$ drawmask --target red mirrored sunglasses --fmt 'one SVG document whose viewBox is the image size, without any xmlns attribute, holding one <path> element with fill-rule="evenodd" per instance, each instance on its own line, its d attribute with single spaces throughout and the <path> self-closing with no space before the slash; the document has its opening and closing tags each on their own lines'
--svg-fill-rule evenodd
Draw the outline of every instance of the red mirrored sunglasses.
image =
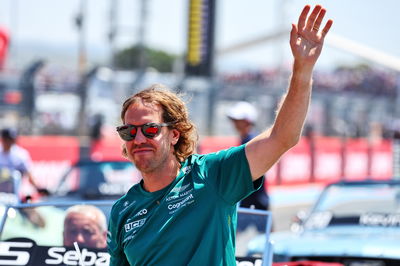
<svg viewBox="0 0 400 266">
<path fill-rule="evenodd" d="M 137 125 L 125 125 L 119 126 L 116 128 L 119 135 L 123 140 L 128 141 L 135 139 L 139 127 L 141 130 L 142 134 L 146 137 L 151 139 L 157 136 L 161 132 L 161 128 L 163 127 L 167 127 L 173 124 L 174 123 L 145 123 L 147 124 Z"/>
</svg>

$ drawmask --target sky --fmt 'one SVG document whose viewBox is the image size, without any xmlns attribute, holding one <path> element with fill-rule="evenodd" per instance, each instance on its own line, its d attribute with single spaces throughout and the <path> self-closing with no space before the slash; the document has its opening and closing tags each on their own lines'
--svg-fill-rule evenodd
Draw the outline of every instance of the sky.
<svg viewBox="0 0 400 266">
<path fill-rule="evenodd" d="M 296 22 L 297 18 L 305 4 L 322 4 L 327 10 L 326 17 L 334 20 L 331 33 L 386 53 L 400 59 L 400 35 L 398 31 L 400 24 L 400 2 L 396 0 L 321 0 L 317 1 L 291 0 L 217 0 L 216 29 L 216 50 L 245 41 L 268 35 L 280 29 L 289 29 L 292 22 Z M 36 57 L 45 57 L 49 61 L 57 61 L 53 55 L 63 53 L 66 59 L 57 62 L 73 64 L 77 61 L 79 37 L 73 20 L 80 8 L 81 0 L 0 0 L 0 25 L 9 29 L 12 42 L 9 64 L 23 64 Z M 141 22 L 140 7 L 141 0 L 86 0 L 87 7 L 86 50 L 89 61 L 105 61 L 109 58 L 111 49 L 107 38 L 110 28 L 110 11 L 111 4 L 118 6 L 118 18 L 117 23 L 119 32 L 116 41 L 118 47 L 125 47 L 138 42 Z M 144 40 L 145 44 L 177 54 L 183 54 L 186 48 L 186 41 L 188 0 L 146 0 L 147 10 L 146 14 Z M 217 69 L 243 69 L 266 68 L 292 62 L 288 43 L 289 33 L 287 37 L 268 43 L 261 44 L 236 53 L 217 57 L 216 62 Z M 363 59 L 332 47 L 327 43 L 316 67 L 327 68 L 337 65 L 361 62 Z"/>
</svg>

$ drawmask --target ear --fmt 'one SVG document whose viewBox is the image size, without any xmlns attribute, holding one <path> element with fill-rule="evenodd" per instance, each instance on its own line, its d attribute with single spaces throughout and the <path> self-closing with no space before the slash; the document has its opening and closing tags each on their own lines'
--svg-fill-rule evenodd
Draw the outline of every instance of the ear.
<svg viewBox="0 0 400 266">
<path fill-rule="evenodd" d="M 126 143 L 123 143 L 122 146 L 122 152 L 121 150 L 122 156 L 126 159 L 128 159 L 127 148 L 126 147 Z"/>
<path fill-rule="evenodd" d="M 102 233 L 103 238 L 106 242 L 107 240 L 107 230 L 103 232 Z"/>
<path fill-rule="evenodd" d="M 170 136 L 171 144 L 174 145 L 177 143 L 180 137 L 180 132 L 176 129 L 172 129 Z"/>
</svg>

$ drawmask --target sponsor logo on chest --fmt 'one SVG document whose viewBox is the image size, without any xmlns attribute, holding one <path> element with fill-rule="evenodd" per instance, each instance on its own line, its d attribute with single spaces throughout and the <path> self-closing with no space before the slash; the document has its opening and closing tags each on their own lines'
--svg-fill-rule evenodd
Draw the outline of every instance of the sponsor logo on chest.
<svg viewBox="0 0 400 266">
<path fill-rule="evenodd" d="M 146 221 L 146 218 L 144 218 L 139 220 L 138 220 L 127 223 L 124 226 L 125 232 L 127 233 L 134 229 L 136 229 L 144 225 Z"/>
<path fill-rule="evenodd" d="M 169 214 L 172 214 L 176 212 L 176 211 L 193 203 L 194 201 L 193 187 L 191 183 L 178 187 L 177 187 L 171 190 L 170 195 L 166 197 L 167 207 Z"/>
</svg>

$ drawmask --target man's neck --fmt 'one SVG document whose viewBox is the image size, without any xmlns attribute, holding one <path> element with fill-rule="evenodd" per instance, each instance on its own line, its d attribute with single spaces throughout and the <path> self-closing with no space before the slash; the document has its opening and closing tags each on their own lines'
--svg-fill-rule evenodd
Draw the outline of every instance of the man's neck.
<svg viewBox="0 0 400 266">
<path fill-rule="evenodd" d="M 168 163 L 165 163 L 163 167 L 154 171 L 146 173 L 142 172 L 143 182 L 143 187 L 146 191 L 151 192 L 157 191 L 162 189 L 166 187 L 174 181 L 178 174 L 180 169 L 180 163 L 176 160 L 172 160 Z"/>
<path fill-rule="evenodd" d="M 2 151 L 5 153 L 9 153 L 10 152 L 12 147 L 14 144 L 10 145 L 3 145 L 2 147 Z"/>
<path fill-rule="evenodd" d="M 244 128 L 239 134 L 242 139 L 247 138 L 251 131 L 251 129 L 249 126 L 248 128 Z"/>
</svg>

